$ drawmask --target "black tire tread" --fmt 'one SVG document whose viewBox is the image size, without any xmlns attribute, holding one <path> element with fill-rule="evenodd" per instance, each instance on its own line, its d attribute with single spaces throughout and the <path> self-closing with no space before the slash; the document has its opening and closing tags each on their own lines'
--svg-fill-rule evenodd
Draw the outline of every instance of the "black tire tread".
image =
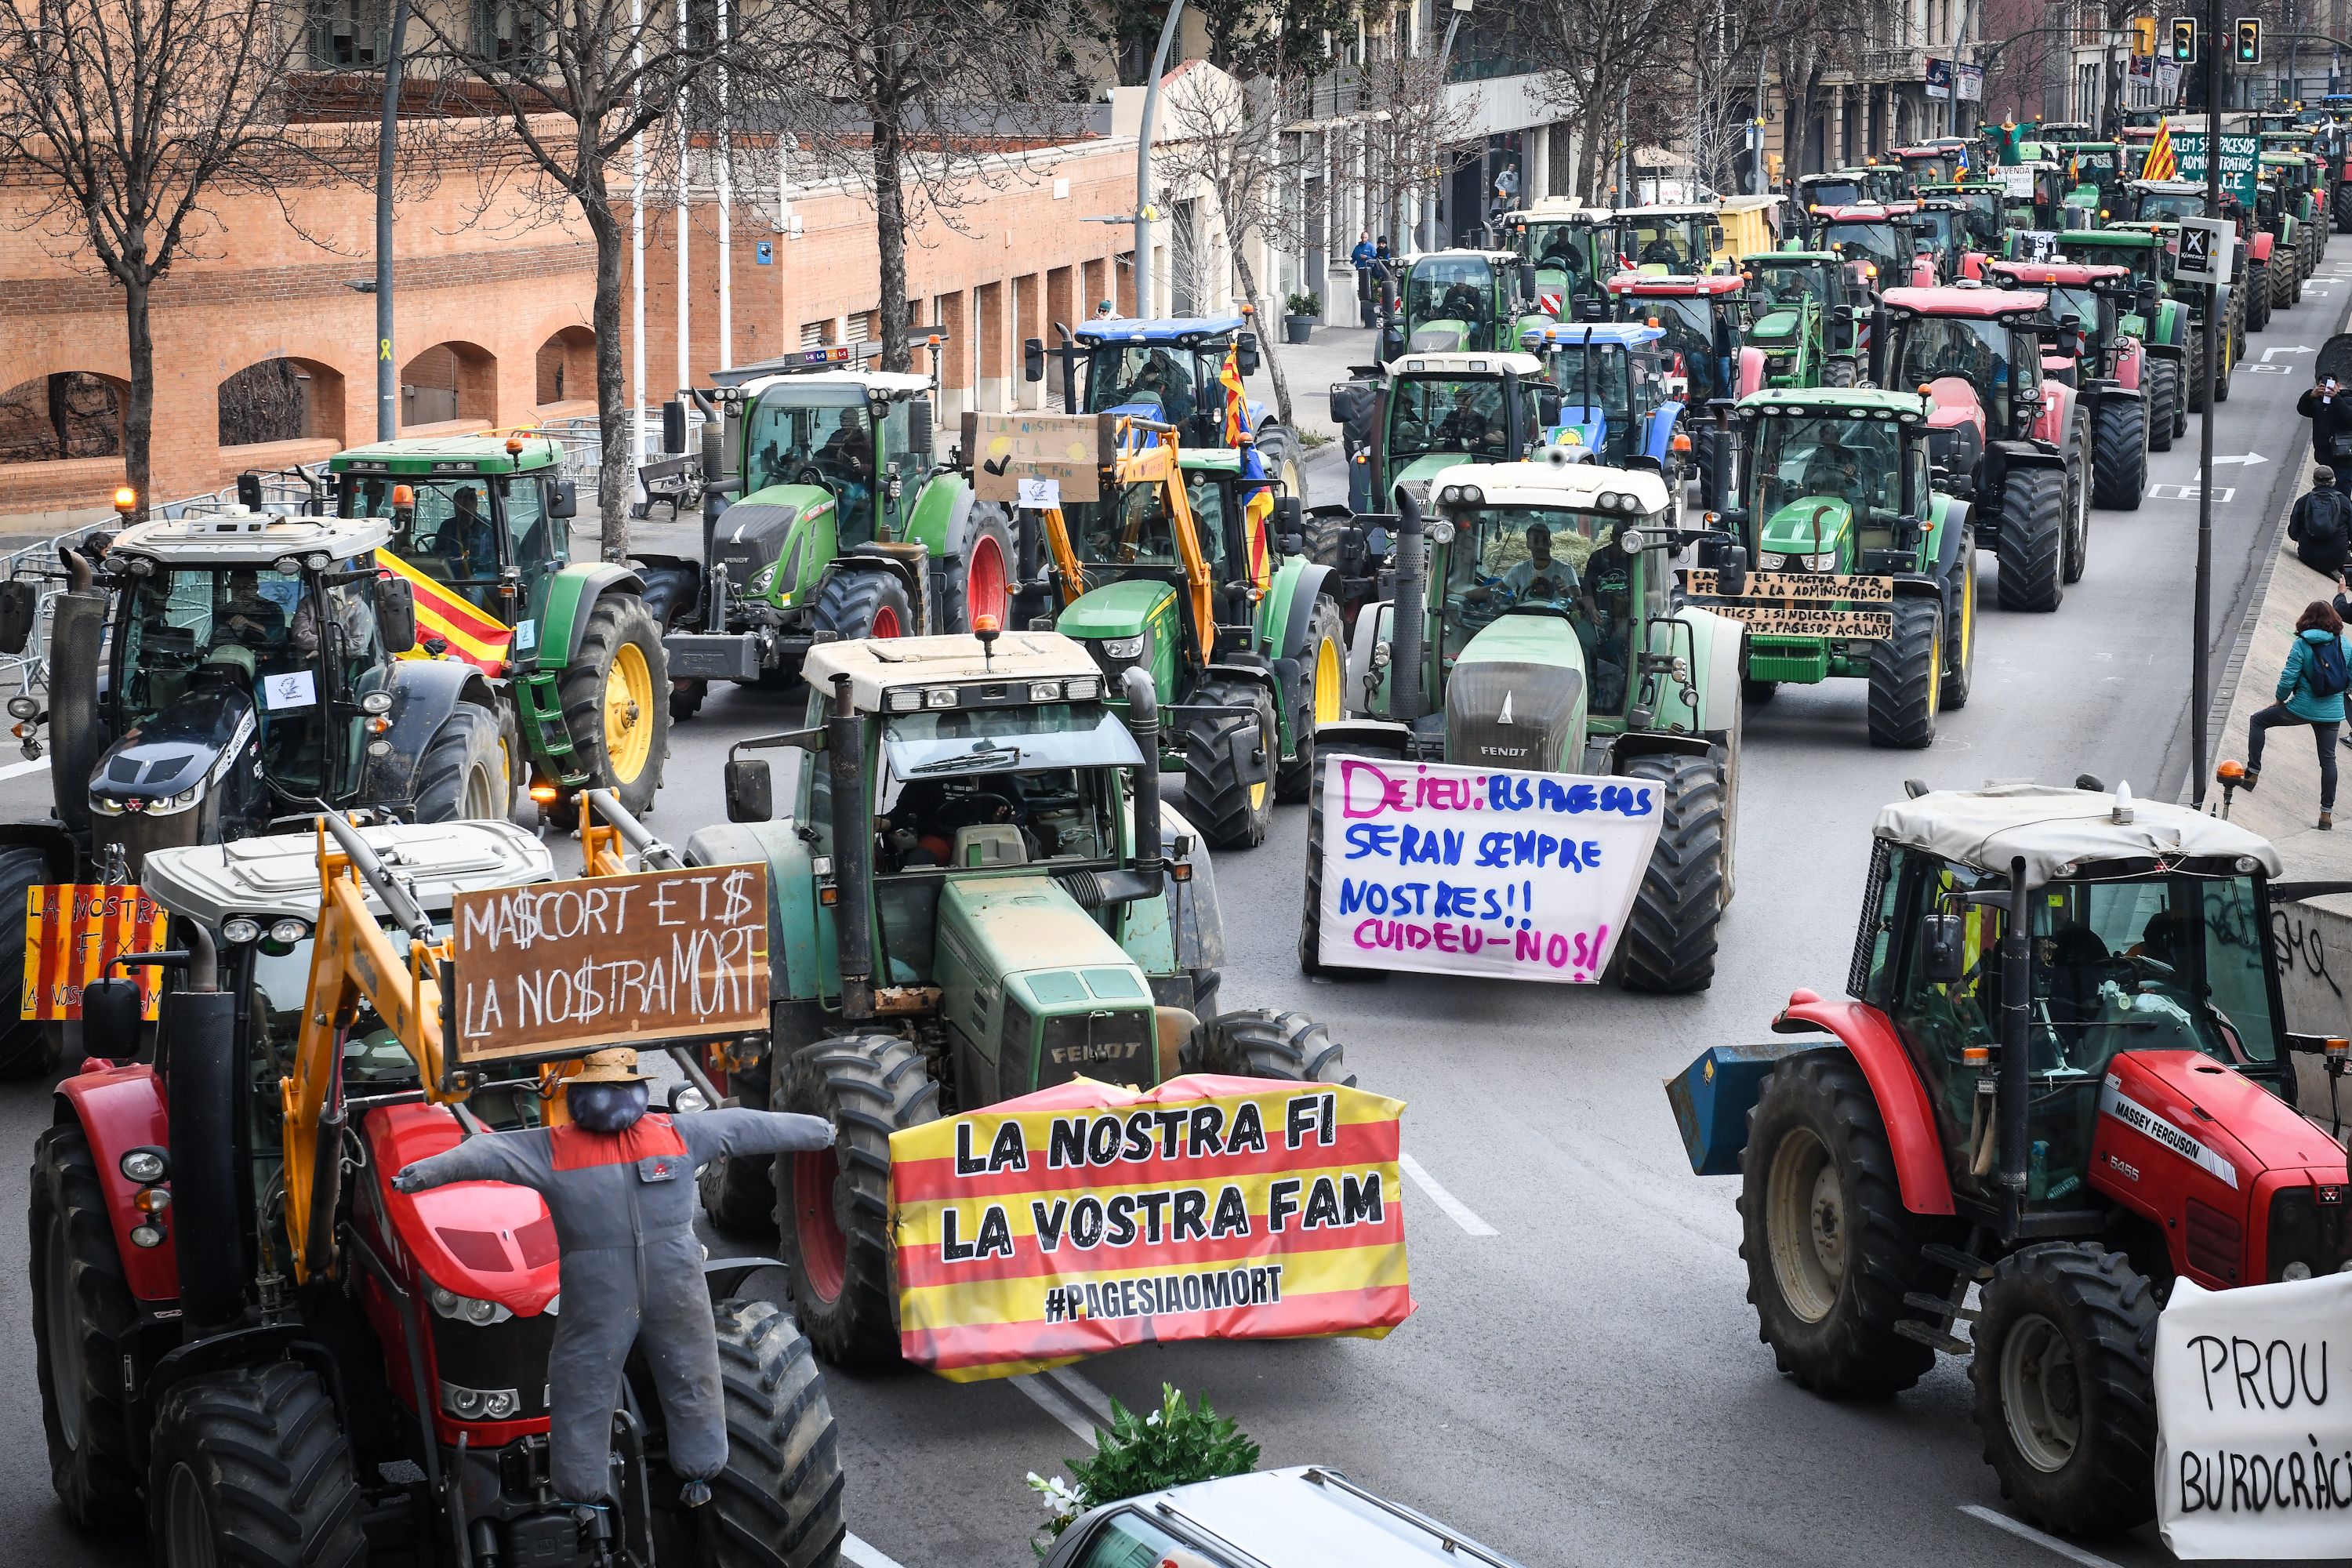
<svg viewBox="0 0 2352 1568">
<path fill-rule="evenodd" d="M 159 1402 L 148 1489 L 151 1539 L 163 1543 L 169 1505 L 169 1477 L 184 1458 L 203 1484 L 215 1531 L 215 1561 L 246 1568 L 357 1568 L 367 1560 L 368 1545 L 360 1518 L 363 1499 L 353 1475 L 352 1452 L 331 1399 L 314 1373 L 290 1361 L 201 1373 L 172 1386 Z"/>
<path fill-rule="evenodd" d="M 477 704 L 460 703 L 428 743 L 417 765 L 414 799 L 417 823 L 441 823 L 463 820 L 468 773 L 478 768 L 488 770 L 490 798 L 511 800 L 512 780 L 500 783 L 499 719 Z"/>
<path fill-rule="evenodd" d="M 2067 520 L 2065 513 L 2065 479 L 2063 470 L 2048 468 L 2012 468 L 2006 474 L 2000 537 L 1997 599 L 2002 610 L 2044 612 L 2056 611 L 2063 598 L 2063 571 Z"/>
<path fill-rule="evenodd" d="M 0 848 L 0 962 L 1 994 L 22 996 L 29 889 L 50 881 L 46 855 L 37 847 L 21 846 Z M 18 1018 L 17 1010 L 0 1007 L 0 1081 L 15 1081 L 46 1077 L 58 1065 L 58 1034 L 43 1021 Z"/>
<path fill-rule="evenodd" d="M 727 1467 L 711 1480 L 718 1551 L 710 1568 L 819 1568 L 835 1563 L 845 1534 L 838 1431 L 812 1346 L 788 1314 L 766 1300 L 726 1300 L 713 1309 L 729 1440 Z"/>
<path fill-rule="evenodd" d="M 2139 508 L 2146 484 L 2150 409 L 2146 402 L 2127 397 L 2103 398 L 2095 410 L 2093 437 L 2093 503 L 2108 510 L 2134 510 Z"/>
<path fill-rule="evenodd" d="M 1329 595 L 1318 594 L 1311 608 L 1299 689 L 1294 696 L 1293 756 L 1277 763 L 1274 796 L 1279 804 L 1297 804 L 1307 801 L 1316 769 L 1315 720 L 1318 694 L 1315 689 L 1316 652 L 1322 640 L 1328 637 L 1339 651 L 1343 718 L 1345 714 L 1346 638 L 1339 605 Z"/>
<path fill-rule="evenodd" d="M 1008 600 L 1017 585 L 1018 562 L 1013 551 L 1011 530 L 1003 507 L 998 502 L 974 500 L 965 554 L 946 575 L 941 620 L 942 630 L 954 634 L 971 631 L 968 584 L 971 543 L 984 536 L 994 541 L 1004 570 Z"/>
<path fill-rule="evenodd" d="M 1266 742 L 1267 786 L 1261 805 L 1252 807 L 1249 784 L 1241 778 L 1233 756 L 1232 742 L 1236 734 L 1245 733 L 1254 721 L 1238 716 L 1207 716 L 1187 725 L 1183 737 L 1183 811 L 1213 848 L 1251 848 L 1263 842 L 1270 824 L 1278 743 L 1272 700 L 1264 689 L 1252 683 L 1212 679 L 1199 683 L 1191 700 L 1201 703 L 1256 707 L 1256 724 Z"/>
<path fill-rule="evenodd" d="M 2175 361 L 2149 356 L 2145 361 L 2147 372 L 2144 381 L 2147 395 L 2148 445 L 2152 450 L 2166 451 L 2172 448 L 2178 427 L 2179 389 L 2178 384 L 2179 366 Z"/>
<path fill-rule="evenodd" d="M 1937 675 L 1943 628 L 1940 605 L 1927 597 L 1896 598 L 1892 607 L 1894 636 L 1870 645 L 1867 715 L 1869 743 L 1880 748 L 1918 750 L 1931 745 L 1935 738 L 1941 689 Z"/>
<path fill-rule="evenodd" d="M 651 811 L 668 754 L 671 710 L 666 699 L 670 687 L 660 630 L 637 595 L 608 594 L 600 597 L 587 617 L 578 653 L 559 677 L 561 705 L 577 763 L 635 814 Z M 607 675 L 622 643 L 635 642 L 646 658 L 656 701 L 649 718 L 656 727 L 646 765 L 636 778 L 625 783 L 614 777 L 604 753 L 603 708 Z"/>
<path fill-rule="evenodd" d="M 45 1130 L 35 1143 L 27 1232 L 35 1360 L 53 1486 L 69 1519 L 86 1529 L 126 1529 L 136 1521 L 140 1479 L 134 1468 L 115 1348 L 117 1337 L 129 1331 L 137 1317 L 108 1212 L 95 1159 L 79 1123 L 68 1121 Z M 75 1338 L 83 1414 L 83 1441 L 79 1448 L 67 1448 L 56 1413 L 57 1400 L 47 1348 L 51 1337 L 62 1331 Z M 52 1225 L 64 1225 L 69 1253 L 75 1321 L 63 1325 L 48 1322 L 47 1230 Z"/>
<path fill-rule="evenodd" d="M 1625 769 L 1627 776 L 1658 783 L 1664 794 L 1661 831 L 1622 934 L 1618 960 L 1620 984 L 1628 991 L 1683 994 L 1706 989 L 1713 980 L 1727 881 L 1724 864 L 1727 807 L 1722 780 L 1715 764 L 1707 758 L 1667 753 L 1636 757 Z"/>
<path fill-rule="evenodd" d="M 1181 1071 L 1307 1082 L 1321 1082 L 1352 1088 L 1357 1079 L 1346 1070 L 1344 1047 L 1331 1038 L 1326 1026 L 1300 1012 L 1247 1008 L 1200 1021 L 1179 1051 Z"/>
</svg>

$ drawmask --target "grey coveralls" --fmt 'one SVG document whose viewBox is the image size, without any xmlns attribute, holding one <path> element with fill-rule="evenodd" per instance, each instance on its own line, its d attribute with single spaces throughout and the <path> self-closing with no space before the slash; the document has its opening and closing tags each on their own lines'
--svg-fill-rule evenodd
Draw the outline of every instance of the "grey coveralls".
<svg viewBox="0 0 2352 1568">
<path fill-rule="evenodd" d="M 650 1111 L 623 1133 L 593 1133 L 575 1125 L 478 1135 L 400 1172 L 396 1184 L 405 1192 L 468 1180 L 500 1181 L 532 1188 L 545 1197 L 561 1250 L 561 1300 L 548 1366 L 551 1405 L 551 1479 L 564 1501 L 593 1503 L 610 1494 L 609 1458 L 613 1415 L 621 1404 L 624 1363 L 641 1336 L 667 1421 L 669 1468 L 688 1480 L 705 1480 L 722 1470 L 729 1449 L 713 1316 L 703 1279 L 702 1251 L 693 1231 L 697 1168 L 715 1158 L 810 1151 L 831 1146 L 834 1130 L 821 1118 L 740 1108 L 676 1115 Z"/>
</svg>

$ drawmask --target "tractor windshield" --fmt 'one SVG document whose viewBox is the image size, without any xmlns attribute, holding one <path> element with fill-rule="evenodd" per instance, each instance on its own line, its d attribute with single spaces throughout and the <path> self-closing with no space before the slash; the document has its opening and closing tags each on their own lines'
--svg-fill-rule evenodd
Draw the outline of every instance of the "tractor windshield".
<svg viewBox="0 0 2352 1568">
<path fill-rule="evenodd" d="M 1863 258 L 1876 265 L 1883 283 L 1893 284 L 1906 274 L 1908 248 L 1890 221 L 1846 221 L 1827 225 L 1822 241 L 1823 247 L 1841 251 L 1851 258 Z"/>
<path fill-rule="evenodd" d="M 1655 369 L 1648 355 L 1643 357 L 1639 372 L 1623 344 L 1568 342 L 1550 345 L 1547 366 L 1551 380 L 1560 388 L 1563 408 L 1595 407 L 1610 410 L 1626 410 L 1632 406 L 1631 380 L 1636 374 Z"/>
<path fill-rule="evenodd" d="M 788 483 L 815 486 L 833 492 L 837 502 L 836 532 L 842 543 L 864 543 L 871 538 L 876 453 L 864 388 L 858 385 L 789 384 L 762 394 L 751 413 L 743 437 L 751 490 Z"/>
<path fill-rule="evenodd" d="M 1842 206 L 1855 204 L 1863 199 L 1864 192 L 1860 179 L 1841 177 L 1819 182 L 1806 188 L 1805 199 L 1810 206 Z"/>
<path fill-rule="evenodd" d="M 1901 334 L 1902 352 L 1894 385 L 1910 388 L 1951 376 L 1968 382 L 1982 398 L 2000 403 L 2011 379 L 2010 328 L 1995 320 L 1962 317 L 1918 317 L 1906 322 Z"/>
<path fill-rule="evenodd" d="M 1166 346 L 1100 344 L 1092 349 L 1087 363 L 1087 378 L 1084 406 L 1088 413 L 1141 404 L 1158 409 L 1164 422 L 1180 424 L 1195 411 L 1199 401 L 1189 352 Z"/>
<path fill-rule="evenodd" d="M 2037 285 L 2047 292 L 2051 317 L 2062 322 L 2071 316 L 2095 338 L 2101 329 L 2101 296 L 2088 285 L 2074 286 L 2044 284 Z"/>
<path fill-rule="evenodd" d="M 1440 321 L 1454 321 L 1475 326 L 1489 321 L 1495 283 L 1493 268 L 1481 257 L 1439 257 L 1418 261 L 1412 266 L 1407 289 L 1406 312 L 1415 326 Z"/>
<path fill-rule="evenodd" d="M 1492 377 L 1458 379 L 1435 376 L 1398 378 L 1390 394 L 1389 450 L 1399 460 L 1434 452 L 1469 453 L 1504 461 L 1516 455 L 1507 451 L 1508 430 L 1501 380 Z"/>
<path fill-rule="evenodd" d="M 1699 258 L 1695 253 L 1691 231 L 1693 220 L 1686 217 L 1633 217 L 1622 219 L 1622 243 L 1636 267 L 1646 272 L 1685 276 L 1697 272 Z"/>
<path fill-rule="evenodd" d="M 2137 194 L 2136 216 L 2138 222 L 2161 223 L 2176 222 L 2184 217 L 2203 216 L 2203 196 L 2201 192 L 2174 193 L 2142 191 Z"/>
<path fill-rule="evenodd" d="M 2098 1079 L 2114 1055 L 2133 1049 L 2190 1049 L 2241 1066 L 2274 1061 L 2277 1032 L 2271 1006 L 2268 931 L 2258 920 L 2252 878 L 2215 879 L 2177 874 L 2157 879 L 2054 883 L 2033 897 L 2035 1072 Z"/>
<path fill-rule="evenodd" d="M 1614 713 L 1622 708 L 1626 689 L 1627 635 L 1633 618 L 1633 574 L 1622 552 L 1601 547 L 1626 520 L 1621 515 L 1549 508 L 1493 507 L 1457 520 L 1456 542 L 1449 556 L 1443 656 L 1450 665 L 1479 631 L 1515 608 L 1563 613 L 1577 629 L 1590 670 L 1594 711 Z"/>
<path fill-rule="evenodd" d="M 2153 246 L 2104 244 L 2061 234 L 2057 254 L 2063 260 L 2091 265 L 2116 265 L 2129 268 L 2136 282 L 2158 279 L 2157 264 L 2158 247 Z"/>
<path fill-rule="evenodd" d="M 1825 310 L 1832 306 L 1830 268 L 1824 264 L 1774 263 L 1767 261 L 1751 261 L 1750 269 L 1758 306 L 1799 304 L 1809 299 L 1817 301 Z"/>
<path fill-rule="evenodd" d="M 1719 342 L 1717 336 L 1717 308 L 1714 301 L 1705 296 L 1674 296 L 1639 299 L 1630 301 L 1631 313 L 1654 321 L 1664 332 L 1664 346 L 1680 358 L 1691 405 L 1730 394 L 1730 334 L 1727 329 Z"/>
<path fill-rule="evenodd" d="M 1089 566 L 1168 568 L 1181 564 L 1164 488 L 1157 481 L 1125 485 L 1117 494 L 1091 501 L 1065 501 L 1061 509 L 1065 526 L 1080 563 Z M 1186 474 L 1186 504 L 1192 513 L 1196 543 L 1213 577 L 1223 568 L 1227 523 L 1224 491 L 1213 474 Z"/>
<path fill-rule="evenodd" d="M 1846 502 L 1860 517 L 1890 520 L 1898 515 L 1901 503 L 1901 437 L 1895 422 L 1827 414 L 1809 416 L 1774 416 L 1759 420 L 1754 470 L 1758 477 L 1756 521 L 1760 525 L 1787 508 L 1805 500 L 1838 500 Z"/>
<path fill-rule="evenodd" d="M 1562 274 L 1571 293 L 1590 285 L 1596 273 L 1611 270 L 1615 257 L 1604 254 L 1596 268 L 1594 252 L 1601 247 L 1601 232 L 1590 224 L 1550 223 L 1528 225 L 1525 230 L 1521 251 L 1533 262 L 1540 276 L 1548 271 Z"/>
<path fill-rule="evenodd" d="M 1965 215 L 1956 209 L 1942 207 L 1923 207 L 1909 216 L 1906 225 L 1912 233 L 1915 249 L 1925 247 L 1941 255 L 1958 249 L 1965 245 Z"/>
<path fill-rule="evenodd" d="M 340 501 L 342 516 L 392 518 L 394 523 L 391 550 L 432 579 L 457 588 L 478 607 L 496 613 L 501 563 L 492 500 L 512 511 L 520 496 L 535 516 L 544 511 L 534 479 L 478 476 L 436 479 L 400 477 L 370 476 L 347 478 Z M 393 505 L 394 487 L 409 488 L 415 501 L 404 515 Z"/>
</svg>

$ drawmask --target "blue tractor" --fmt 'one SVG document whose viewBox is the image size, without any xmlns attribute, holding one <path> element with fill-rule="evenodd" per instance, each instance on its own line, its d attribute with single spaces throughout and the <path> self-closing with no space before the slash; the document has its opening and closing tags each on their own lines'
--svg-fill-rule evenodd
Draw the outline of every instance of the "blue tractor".
<svg viewBox="0 0 2352 1568">
<path fill-rule="evenodd" d="M 1638 322 L 1560 322 L 1522 331 L 1521 347 L 1543 360 L 1547 382 L 1559 389 L 1559 406 L 1546 433 L 1546 444 L 1613 468 L 1651 468 L 1665 479 L 1670 497 L 1678 498 L 1691 452 L 1683 401 L 1668 395 L 1667 379 L 1671 357 L 1662 327 Z"/>
</svg>

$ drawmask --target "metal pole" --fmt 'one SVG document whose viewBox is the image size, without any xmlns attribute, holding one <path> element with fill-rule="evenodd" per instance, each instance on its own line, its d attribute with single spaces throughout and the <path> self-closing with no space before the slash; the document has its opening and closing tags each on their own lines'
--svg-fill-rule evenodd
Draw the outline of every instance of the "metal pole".
<svg viewBox="0 0 2352 1568">
<path fill-rule="evenodd" d="M 1458 6 L 1451 12 L 1439 53 L 1432 109 L 1431 184 L 1423 221 L 1423 250 L 1437 249 L 1437 210 L 1441 191 L 1441 150 L 1435 142 L 1435 129 L 1442 116 L 1448 61 L 1465 7 Z"/>
<path fill-rule="evenodd" d="M 1146 90 L 1138 137 L 1133 276 L 1136 299 L 1136 319 L 1150 320 L 1155 316 L 1151 289 L 1151 155 L 1160 79 L 1165 70 L 1168 57 L 1179 29 L 1184 0 L 1171 0 L 1155 51 Z M 1114 259 L 1113 297 L 1117 294 Z"/>
<path fill-rule="evenodd" d="M 645 160 L 642 132 L 632 140 L 632 346 L 631 408 L 629 412 L 631 463 L 634 468 L 646 461 L 646 433 L 644 416 L 644 393 L 646 374 L 645 325 Z M 638 40 L 632 54 L 640 77 L 643 69 L 643 0 L 632 0 L 632 31 Z M 631 479 L 633 489 L 636 479 L 634 470 Z"/>
<path fill-rule="evenodd" d="M 2209 768 L 2210 617 L 2211 591 L 2212 498 L 2215 429 L 2214 395 L 2218 361 L 2226 338 L 2218 284 L 2206 285 L 2205 341 L 2201 371 L 2203 415 L 2200 418 L 2200 494 L 2194 588 L 2192 667 L 2192 804 L 2202 809 Z M 2205 92 L 2206 216 L 2218 217 L 2221 212 L 2221 97 L 2222 84 L 2220 0 L 2209 0 L 2206 5 Z"/>
<path fill-rule="evenodd" d="M 677 396 L 692 384 L 690 365 L 690 208 L 689 204 L 690 112 L 691 94 L 680 93 L 676 103 L 677 121 L 676 145 L 677 161 L 676 201 L 677 343 Z M 676 24 L 676 47 L 682 58 L 688 47 L 686 5 L 679 5 Z"/>
<path fill-rule="evenodd" d="M 409 0 L 397 0 L 389 26 L 383 110 L 379 141 L 375 225 L 375 256 L 376 369 L 378 392 L 377 438 L 385 442 L 397 437 L 399 422 L 397 369 L 394 357 L 394 193 L 398 100 L 401 87 L 404 27 L 409 15 Z"/>
<path fill-rule="evenodd" d="M 730 86 L 728 58 L 731 58 L 729 0 L 717 0 L 718 43 L 728 58 L 721 60 L 718 74 L 720 141 L 720 155 L 718 166 L 718 364 L 721 370 L 731 368 L 731 173 L 733 146 L 730 115 Z"/>
</svg>

